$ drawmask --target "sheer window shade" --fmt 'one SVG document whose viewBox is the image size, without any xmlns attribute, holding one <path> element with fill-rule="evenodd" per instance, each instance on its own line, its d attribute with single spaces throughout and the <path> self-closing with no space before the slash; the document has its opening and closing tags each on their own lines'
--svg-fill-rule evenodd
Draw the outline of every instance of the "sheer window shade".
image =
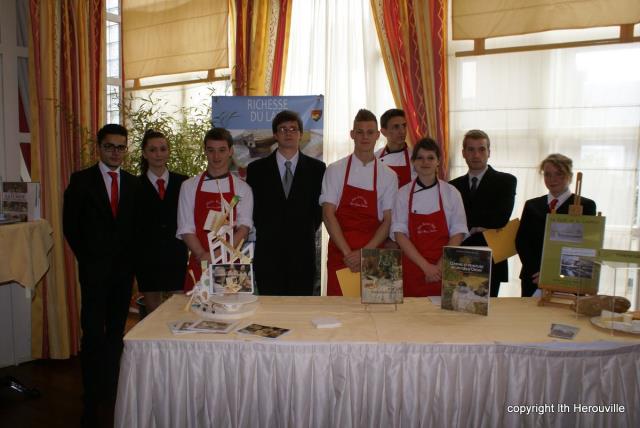
<svg viewBox="0 0 640 428">
<path fill-rule="evenodd" d="M 228 0 L 183 0 L 179 1 L 157 0 L 123 0 L 123 62 L 126 79 L 136 79 L 146 77 L 215 69 L 228 67 Z"/>
<path fill-rule="evenodd" d="M 640 0 L 584 0 L 580 1 L 566 0 L 452 0 L 452 28 L 454 40 L 466 40 L 525 34 L 550 30 L 600 27 L 627 24 L 634 24 L 640 22 Z"/>
</svg>

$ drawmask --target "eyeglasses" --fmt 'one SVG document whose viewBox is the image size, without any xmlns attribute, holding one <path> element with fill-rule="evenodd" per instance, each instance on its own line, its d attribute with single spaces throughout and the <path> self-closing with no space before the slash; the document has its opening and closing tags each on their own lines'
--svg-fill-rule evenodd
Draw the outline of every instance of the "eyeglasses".
<svg viewBox="0 0 640 428">
<path fill-rule="evenodd" d="M 290 127 L 280 126 L 282 127 L 278 127 L 277 131 L 282 134 L 286 134 L 290 133 L 292 134 L 296 133 L 300 131 L 299 128 L 295 127 Z"/>
<path fill-rule="evenodd" d="M 107 152 L 112 152 L 116 151 L 119 153 L 124 153 L 127 149 L 127 145 L 115 145 L 111 143 L 103 143 L 102 146 L 103 150 Z"/>
</svg>

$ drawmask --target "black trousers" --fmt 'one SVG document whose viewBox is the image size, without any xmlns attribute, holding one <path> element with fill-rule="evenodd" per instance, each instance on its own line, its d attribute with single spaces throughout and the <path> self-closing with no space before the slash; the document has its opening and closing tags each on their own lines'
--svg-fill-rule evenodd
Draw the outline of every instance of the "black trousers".
<svg viewBox="0 0 640 428">
<path fill-rule="evenodd" d="M 531 281 L 533 280 L 527 279 L 522 279 L 521 277 L 521 293 L 522 297 L 530 297 L 534 294 L 538 287 L 539 286 Z"/>
<path fill-rule="evenodd" d="M 115 399 L 119 372 L 119 366 L 123 345 L 123 336 L 130 302 L 133 277 L 131 269 L 124 271 L 113 263 L 101 263 L 102 271 L 99 266 L 92 266 L 80 265 L 81 302 L 81 326 L 82 330 L 81 353 L 84 399 L 86 405 L 96 405 L 101 398 Z"/>
</svg>

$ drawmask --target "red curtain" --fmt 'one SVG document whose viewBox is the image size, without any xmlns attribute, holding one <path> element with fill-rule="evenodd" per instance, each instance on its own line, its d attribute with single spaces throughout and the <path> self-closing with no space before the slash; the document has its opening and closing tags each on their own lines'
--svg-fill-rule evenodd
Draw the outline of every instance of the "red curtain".
<svg viewBox="0 0 640 428">
<path fill-rule="evenodd" d="M 422 137 L 429 136 L 435 139 L 441 146 L 443 157 L 440 168 L 440 176 L 446 179 L 448 156 L 448 111 L 447 78 L 447 0 L 371 0 L 372 8 L 385 65 L 396 104 L 405 111 L 408 124 L 409 138 L 413 144 Z"/>
</svg>

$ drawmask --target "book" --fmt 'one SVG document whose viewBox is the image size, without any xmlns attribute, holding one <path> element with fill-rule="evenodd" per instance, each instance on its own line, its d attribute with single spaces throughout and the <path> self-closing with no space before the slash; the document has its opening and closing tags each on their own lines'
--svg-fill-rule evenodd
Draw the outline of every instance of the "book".
<svg viewBox="0 0 640 428">
<path fill-rule="evenodd" d="M 442 269 L 442 285 L 441 307 L 445 309 L 488 316 L 488 310 L 490 294 L 491 266 L 492 254 L 490 247 L 475 247 L 445 246 L 443 250 Z"/>
<path fill-rule="evenodd" d="M 279 327 L 262 325 L 258 324 L 251 324 L 237 331 L 238 333 L 260 337 L 262 338 L 275 339 L 284 335 L 291 331 L 288 329 Z"/>
<path fill-rule="evenodd" d="M 361 302 L 364 304 L 395 304 L 403 302 L 403 290 L 402 267 L 401 251 L 397 249 L 361 249 Z"/>
<path fill-rule="evenodd" d="M 36 182 L 2 182 L 2 201 L 0 210 L 5 220 L 14 220 L 19 222 L 23 222 L 41 219 L 40 183 Z"/>
</svg>

